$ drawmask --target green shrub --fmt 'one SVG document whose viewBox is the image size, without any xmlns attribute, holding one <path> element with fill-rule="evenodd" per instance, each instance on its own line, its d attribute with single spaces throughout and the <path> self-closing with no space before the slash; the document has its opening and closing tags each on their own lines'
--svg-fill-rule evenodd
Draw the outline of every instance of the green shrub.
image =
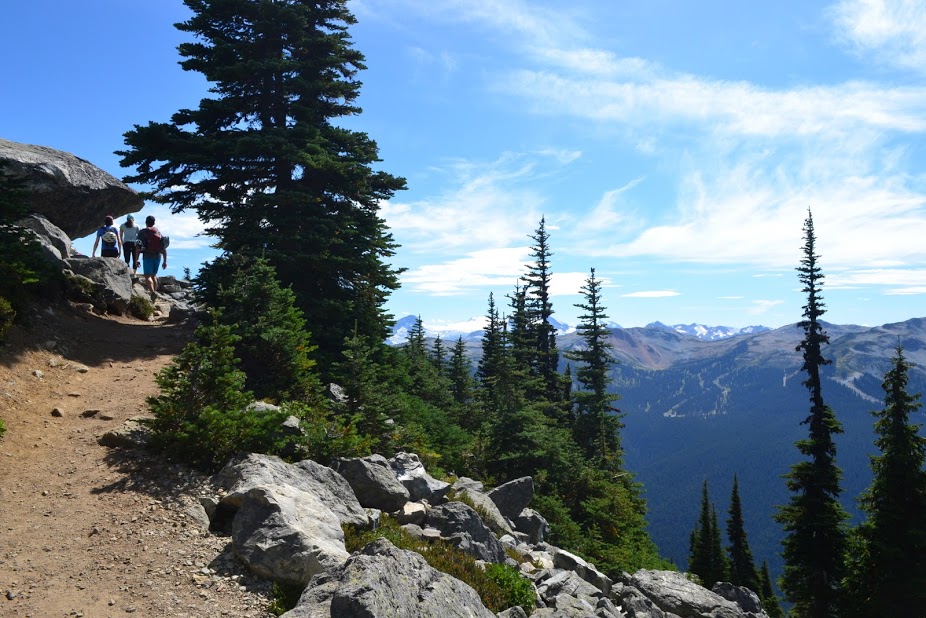
<svg viewBox="0 0 926 618">
<path fill-rule="evenodd" d="M 150 300 L 142 296 L 137 295 L 133 295 L 130 300 L 129 305 L 130 314 L 139 319 L 147 320 L 154 314 L 154 307 Z"/>
<path fill-rule="evenodd" d="M 0 421 L 0 438 L 1 438 L 5 435 L 6 429 L 5 424 L 1 418 Z"/>
<path fill-rule="evenodd" d="M 380 525 L 376 530 L 358 530 L 351 526 L 344 526 L 346 547 L 349 552 L 358 551 L 378 538 L 385 538 L 398 548 L 415 552 L 421 555 L 431 567 L 463 581 L 474 589 L 488 609 L 496 613 L 518 604 L 529 613 L 534 609 L 534 597 L 531 583 L 515 569 L 506 565 L 490 565 L 484 568 L 473 557 L 445 541 L 422 541 L 411 536 L 400 527 L 397 521 L 384 515 Z"/>
<path fill-rule="evenodd" d="M 259 399 L 277 402 L 290 400 L 301 401 L 317 405 L 322 403 L 321 388 L 312 354 L 317 348 L 312 344 L 303 314 L 295 305 L 295 296 L 290 288 L 281 287 L 273 267 L 263 258 L 255 259 L 236 254 L 223 256 L 202 269 L 194 284 L 198 298 L 219 309 L 219 323 L 229 326 L 239 339 L 235 344 L 235 352 L 246 375 L 246 387 Z"/>
<path fill-rule="evenodd" d="M 16 313 L 9 301 L 2 297 L 0 297 L 0 342 L 2 342 L 7 332 L 11 327 L 15 318 Z"/>
<path fill-rule="evenodd" d="M 252 394 L 244 390 L 245 375 L 238 369 L 233 346 L 237 339 L 227 326 L 214 325 L 197 328 L 196 340 L 187 345 L 176 358 L 155 377 L 161 394 L 147 399 L 153 418 L 146 421 L 152 431 L 152 443 L 156 446 L 202 468 L 216 468 L 237 451 L 252 449 L 258 452 L 271 452 L 283 442 L 279 424 L 285 417 L 264 412 L 250 411 L 245 408 L 253 401 Z"/>
<path fill-rule="evenodd" d="M 338 457 L 359 457 L 371 453 L 371 440 L 359 434 L 356 425 L 347 418 L 333 414 L 325 408 L 318 406 L 312 406 L 299 402 L 285 402 L 282 407 L 285 416 L 293 415 L 300 418 L 303 437 L 298 446 L 298 459 L 310 459 L 320 462 L 328 462 Z"/>
</svg>

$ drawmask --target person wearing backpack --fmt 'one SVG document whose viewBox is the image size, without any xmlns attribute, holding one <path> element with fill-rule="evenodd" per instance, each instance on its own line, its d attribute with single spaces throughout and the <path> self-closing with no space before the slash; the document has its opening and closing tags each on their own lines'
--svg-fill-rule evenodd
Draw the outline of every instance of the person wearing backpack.
<svg viewBox="0 0 926 618">
<path fill-rule="evenodd" d="M 137 240 L 139 228 L 134 222 L 134 216 L 130 213 L 124 222 L 119 228 L 119 237 L 122 245 L 125 263 L 136 272 L 139 265 L 137 246 Z"/>
<path fill-rule="evenodd" d="M 163 268 L 167 268 L 167 237 L 163 236 L 155 225 L 155 217 L 149 216 L 145 220 L 146 228 L 139 230 L 138 238 L 139 246 L 141 252 L 141 261 L 147 289 L 154 295 L 157 291 L 158 283 L 157 276 L 159 265 Z"/>
<path fill-rule="evenodd" d="M 122 246 L 118 231 L 114 226 L 113 216 L 105 216 L 103 226 L 97 229 L 95 240 L 92 251 L 91 257 L 95 257 L 97 249 L 102 240 L 102 245 L 100 253 L 101 257 L 112 257 L 119 258 L 122 250 Z"/>
</svg>

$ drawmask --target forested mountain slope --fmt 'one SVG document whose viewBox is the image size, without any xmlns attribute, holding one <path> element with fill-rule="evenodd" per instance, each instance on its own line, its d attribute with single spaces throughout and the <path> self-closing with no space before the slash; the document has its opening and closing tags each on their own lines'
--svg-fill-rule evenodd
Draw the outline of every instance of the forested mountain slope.
<svg viewBox="0 0 926 618">
<path fill-rule="evenodd" d="M 623 439 L 628 466 L 645 486 L 652 534 L 663 553 L 684 568 L 690 533 L 696 520 L 702 482 L 707 479 L 719 513 L 725 517 L 734 472 L 738 475 L 748 534 L 757 560 L 767 559 L 775 572 L 780 566 L 780 531 L 772 519 L 776 505 L 786 504 L 788 496 L 782 476 L 799 457 L 793 443 L 807 433 L 800 424 L 810 410 L 798 353 L 794 350 L 803 332 L 794 324 L 774 330 L 709 342 L 661 329 L 633 328 L 612 331 L 611 340 L 620 363 L 614 370 L 614 388 L 622 397 L 617 404 L 625 415 Z M 911 393 L 926 390 L 926 320 L 918 318 L 877 327 L 825 325 L 832 342 L 823 352 L 833 363 L 825 368 L 824 396 L 843 424 L 845 433 L 837 437 L 837 462 L 844 471 L 844 506 L 857 518 L 855 499 L 871 480 L 868 455 L 874 452 L 871 411 L 882 406 L 882 380 L 896 345 L 902 344 L 909 359 L 919 365 L 911 371 Z M 579 344 L 571 335 L 560 339 L 563 350 Z"/>
</svg>

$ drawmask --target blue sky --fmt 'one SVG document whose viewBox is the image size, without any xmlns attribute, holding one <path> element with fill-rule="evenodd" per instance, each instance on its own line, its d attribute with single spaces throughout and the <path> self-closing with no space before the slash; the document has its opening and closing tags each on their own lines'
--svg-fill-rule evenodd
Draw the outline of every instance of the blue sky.
<svg viewBox="0 0 926 618">
<path fill-rule="evenodd" d="M 384 205 L 381 212 L 401 246 L 394 263 L 407 269 L 389 307 L 396 315 L 421 314 L 426 323 L 455 322 L 484 314 L 488 293 L 509 294 L 528 259 L 529 235 L 545 215 L 553 249 L 555 318 L 575 324 L 577 291 L 592 266 L 605 283 L 604 301 L 611 319 L 627 327 L 651 322 L 778 326 L 799 320 L 803 301 L 794 270 L 800 258 L 802 224 L 808 207 L 814 212 L 830 322 L 876 325 L 926 315 L 926 176 L 923 140 L 926 118 L 926 3 L 904 0 L 742 2 L 645 0 L 555 2 L 541 0 L 352 0 L 349 5 L 360 22 L 350 32 L 367 61 L 360 103 L 365 112 L 344 124 L 370 134 L 380 145 L 381 169 L 407 178 L 409 188 Z M 122 134 L 136 124 L 166 120 L 179 108 L 196 106 L 208 86 L 200 76 L 180 70 L 175 46 L 187 39 L 171 25 L 189 16 L 180 0 L 1 1 L 0 52 L 3 58 L 0 137 L 70 151 L 122 177 L 115 151 L 123 147 Z M 213 254 L 194 214 L 169 216 L 161 206 L 146 206 L 171 238 L 171 271 L 193 268 Z M 89 254 L 89 240 L 76 245 Z"/>
</svg>

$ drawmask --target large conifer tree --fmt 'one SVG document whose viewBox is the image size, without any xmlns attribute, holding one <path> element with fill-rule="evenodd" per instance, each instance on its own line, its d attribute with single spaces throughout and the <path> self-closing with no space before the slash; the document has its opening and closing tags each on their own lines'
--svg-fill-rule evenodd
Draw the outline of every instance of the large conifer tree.
<svg viewBox="0 0 926 618">
<path fill-rule="evenodd" d="M 759 595 L 760 591 L 759 578 L 745 529 L 737 478 L 734 474 L 734 479 L 727 519 L 727 536 L 730 544 L 727 548 L 730 568 L 730 583 L 739 586 L 745 586 Z"/>
<path fill-rule="evenodd" d="M 710 588 L 717 582 L 726 579 L 727 573 L 727 563 L 722 548 L 720 531 L 715 506 L 710 503 L 708 485 L 705 479 L 702 488 L 702 496 L 698 520 L 690 536 L 690 552 L 688 564 L 688 571 L 698 576 L 705 587 Z"/>
<path fill-rule="evenodd" d="M 379 161 L 377 144 L 364 133 L 345 129 L 338 120 L 361 113 L 356 103 L 361 84 L 355 75 L 365 68 L 363 54 L 352 48 L 348 28 L 356 22 L 343 0 L 184 0 L 194 15 L 176 27 L 195 39 L 179 46 L 183 69 L 202 73 L 211 84 L 210 95 L 195 109 L 180 109 L 167 123 L 153 122 L 126 132 L 121 164 L 137 171 L 124 180 L 150 186 L 146 198 L 170 205 L 174 213 L 193 208 L 218 238 L 218 247 L 227 252 L 267 256 L 284 285 L 291 285 L 325 359 L 335 359 L 347 335 L 384 339 L 389 318 L 382 308 L 390 292 L 398 287 L 398 271 L 387 263 L 397 248 L 378 213 L 379 204 L 404 187 L 404 180 L 371 168 Z"/>
<path fill-rule="evenodd" d="M 785 565 L 781 586 L 787 600 L 793 603 L 791 614 L 797 618 L 827 618 L 839 615 L 840 585 L 844 574 L 847 514 L 839 503 L 841 471 L 835 463 L 836 449 L 833 436 L 843 430 L 833 411 L 825 404 L 822 392 L 821 368 L 830 362 L 823 357 L 822 346 L 830 341 L 819 318 L 825 313 L 821 292 L 824 276 L 818 262 L 812 215 L 809 211 L 804 226 L 803 256 L 797 270 L 807 298 L 800 327 L 804 329 L 804 338 L 796 349 L 803 353 L 803 369 L 808 377 L 803 383 L 809 391 L 810 413 L 802 423 L 809 427 L 809 437 L 796 442 L 797 449 L 807 459 L 793 465 L 786 476 L 788 489 L 793 493 L 790 503 L 780 508 L 776 518 L 784 527 L 783 554 Z"/>
<path fill-rule="evenodd" d="M 902 347 L 898 346 L 890 369 L 884 378 L 885 408 L 875 413 L 876 444 L 881 454 L 870 458 L 874 477 L 871 485 L 860 499 L 860 505 L 869 518 L 857 530 L 859 545 L 849 579 L 854 607 L 858 608 L 858 616 L 866 618 L 911 615 L 926 608 L 926 473 L 923 469 L 926 462 L 926 440 L 919 433 L 920 426 L 911 422 L 910 416 L 920 408 L 919 394 L 910 394 L 907 389 L 911 364 L 906 361 Z"/>
<path fill-rule="evenodd" d="M 554 312 L 550 292 L 552 280 L 552 266 L 550 261 L 553 254 L 549 245 L 550 238 L 545 226 L 545 218 L 541 218 L 538 228 L 530 238 L 534 243 L 531 247 L 532 264 L 527 265 L 528 271 L 524 278 L 526 290 L 526 304 L 534 351 L 533 365 L 536 372 L 543 380 L 546 398 L 552 402 L 559 401 L 562 396 L 562 378 L 559 372 L 559 353 L 556 340 L 556 329 L 549 321 Z"/>
<path fill-rule="evenodd" d="M 576 409 L 574 432 L 576 441 L 587 457 L 600 467 L 618 469 L 622 466 L 622 452 L 619 432 L 622 426 L 618 416 L 619 411 L 612 405 L 620 396 L 607 391 L 611 380 L 609 372 L 615 361 L 611 353 L 611 347 L 605 322 L 608 316 L 603 312 L 607 309 L 601 304 L 601 282 L 595 277 L 594 267 L 581 290 L 585 301 L 574 305 L 583 311 L 577 331 L 585 346 L 567 352 L 566 357 L 579 363 L 575 373 L 582 390 L 573 392 Z"/>
</svg>

